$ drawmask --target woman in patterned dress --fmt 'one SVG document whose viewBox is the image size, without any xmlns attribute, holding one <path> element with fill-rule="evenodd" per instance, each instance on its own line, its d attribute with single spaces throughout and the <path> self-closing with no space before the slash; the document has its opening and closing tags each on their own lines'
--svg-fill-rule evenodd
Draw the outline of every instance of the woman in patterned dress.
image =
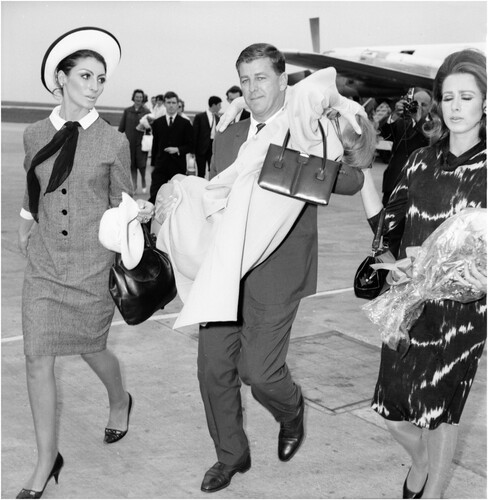
<svg viewBox="0 0 488 500">
<path fill-rule="evenodd" d="M 24 134 L 25 162 L 27 183 L 18 234 L 20 251 L 27 257 L 22 302 L 22 316 L 28 392 L 34 423 L 38 454 L 36 467 L 16 498 L 40 498 L 51 476 L 57 481 L 63 462 L 56 439 L 56 385 L 54 370 L 56 356 L 80 354 L 104 384 L 108 393 L 110 412 L 104 440 L 107 444 L 117 441 L 127 433 L 132 399 L 123 386 L 118 358 L 106 348 L 108 332 L 114 312 L 114 304 L 108 290 L 109 271 L 115 255 L 98 242 L 99 222 L 105 210 L 119 205 L 123 191 L 132 194 L 129 145 L 127 139 L 100 118 L 94 106 L 104 89 L 105 81 L 120 59 L 120 46 L 112 34 L 97 28 L 78 28 L 67 33 L 53 43 L 44 57 L 41 74 L 44 85 L 52 94 L 60 93 L 61 101 L 48 118 L 28 126 Z M 138 220 L 145 221 L 154 207 L 140 199 Z"/>
<path fill-rule="evenodd" d="M 440 498 L 447 482 L 457 440 L 459 421 L 482 354 L 486 338 L 486 296 L 479 300 L 466 304 L 449 300 L 428 301 L 422 314 L 409 332 L 411 343 L 410 348 L 396 351 L 383 344 L 379 375 L 371 407 L 383 417 L 390 432 L 412 457 L 412 464 L 404 484 L 403 498 Z M 439 69 L 434 82 L 434 101 L 431 124 L 428 130 L 432 145 L 415 151 L 409 158 L 399 183 L 386 207 L 385 231 L 390 231 L 405 223 L 398 258 L 405 257 L 405 247 L 421 245 L 434 230 L 449 217 L 468 207 L 486 208 L 486 57 L 476 50 L 465 50 L 448 56 Z M 382 206 L 369 172 L 365 172 L 365 182 L 362 192 L 365 211 L 372 228 L 376 227 Z M 486 270 L 471 266 L 464 277 L 476 288 L 486 292 Z"/>
</svg>

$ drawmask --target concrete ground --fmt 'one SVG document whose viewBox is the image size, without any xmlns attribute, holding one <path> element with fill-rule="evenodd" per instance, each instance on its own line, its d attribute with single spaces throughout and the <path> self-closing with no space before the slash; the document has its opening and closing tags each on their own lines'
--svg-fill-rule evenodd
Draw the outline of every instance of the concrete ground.
<svg viewBox="0 0 488 500">
<path fill-rule="evenodd" d="M 410 466 L 407 454 L 390 436 L 381 418 L 369 408 L 380 358 L 378 333 L 360 309 L 365 301 L 355 298 L 351 286 L 355 270 L 368 251 L 372 235 L 364 217 L 358 194 L 353 197 L 334 196 L 329 207 L 319 209 L 320 256 L 318 294 L 302 301 L 292 334 L 288 359 L 295 380 L 302 386 L 306 404 L 306 439 L 296 456 L 286 464 L 277 459 L 278 424 L 252 397 L 247 387 L 242 387 L 246 429 L 251 444 L 252 468 L 247 474 L 234 476 L 231 486 L 210 496 L 199 491 L 203 474 L 217 459 L 208 433 L 196 375 L 197 328 L 171 329 L 182 302 L 177 299 L 142 325 L 128 326 L 116 314 L 109 338 L 109 346 L 119 357 L 127 387 L 135 401 L 128 435 L 118 443 L 109 446 L 101 443 L 108 412 L 108 404 L 104 388 L 80 357 L 59 357 L 56 366 L 59 400 L 59 448 L 66 461 L 57 485 L 51 480 L 45 491 L 45 498 L 357 498 L 401 498 L 403 482 Z M 24 186 L 22 132 L 25 125 L 2 123 L 2 425 L 1 498 L 14 498 L 31 472 L 36 460 L 35 438 L 26 389 L 21 329 L 21 287 L 25 262 L 17 250 L 16 231 Z M 452 473 L 444 497 L 449 498 L 486 498 L 487 447 L 486 442 L 486 360 L 484 356 L 464 412 Z M 377 162 L 373 174 L 379 184 L 385 165 Z"/>
</svg>

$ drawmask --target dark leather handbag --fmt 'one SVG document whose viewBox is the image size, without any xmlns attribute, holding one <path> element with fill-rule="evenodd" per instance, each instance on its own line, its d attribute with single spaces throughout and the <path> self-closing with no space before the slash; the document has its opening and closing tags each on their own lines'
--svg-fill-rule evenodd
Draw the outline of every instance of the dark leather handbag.
<svg viewBox="0 0 488 500">
<path fill-rule="evenodd" d="M 129 270 L 124 267 L 120 254 L 116 254 L 116 260 L 110 271 L 109 278 L 109 290 L 116 305 L 126 323 L 130 325 L 136 325 L 148 319 L 153 313 L 162 308 L 174 299 L 177 293 L 172 265 L 167 254 L 156 248 L 154 238 L 143 223 L 145 246 L 141 260 L 135 268 Z"/>
<path fill-rule="evenodd" d="M 335 184 L 341 167 L 341 163 L 327 159 L 327 140 L 322 126 L 319 120 L 318 124 L 323 140 L 323 158 L 286 148 L 290 138 L 290 131 L 288 130 L 282 146 L 270 144 L 269 148 L 262 167 L 258 181 L 258 185 L 264 189 L 295 198 L 310 203 L 320 205 L 328 205 Z"/>
<path fill-rule="evenodd" d="M 380 269 L 376 270 L 371 267 L 372 264 L 377 264 L 383 262 L 394 262 L 395 258 L 388 248 L 381 246 L 383 225 L 385 216 L 385 210 L 383 209 L 380 214 L 378 225 L 372 244 L 372 254 L 365 259 L 360 265 L 357 270 L 354 279 L 354 290 L 356 297 L 371 300 L 379 296 L 382 291 L 387 289 L 386 279 L 389 271 L 385 269 Z"/>
</svg>

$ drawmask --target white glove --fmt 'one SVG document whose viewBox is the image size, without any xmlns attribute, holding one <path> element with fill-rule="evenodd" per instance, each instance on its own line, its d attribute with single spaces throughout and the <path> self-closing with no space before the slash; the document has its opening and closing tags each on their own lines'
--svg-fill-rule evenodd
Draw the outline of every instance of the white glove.
<svg viewBox="0 0 488 500">
<path fill-rule="evenodd" d="M 246 108 L 244 97 L 241 96 L 233 100 L 220 118 L 219 122 L 216 127 L 216 131 L 223 132 L 228 126 L 242 110 Z"/>
</svg>

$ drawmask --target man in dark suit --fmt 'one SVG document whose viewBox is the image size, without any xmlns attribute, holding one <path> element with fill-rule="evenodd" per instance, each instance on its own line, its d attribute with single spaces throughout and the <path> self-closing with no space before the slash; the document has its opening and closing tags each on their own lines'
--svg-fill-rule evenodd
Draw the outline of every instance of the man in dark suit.
<svg viewBox="0 0 488 500">
<path fill-rule="evenodd" d="M 315 206 L 306 205 L 285 240 L 267 260 L 249 272 L 241 281 L 239 319 L 236 323 L 208 323 L 199 330 L 198 375 L 209 431 L 215 445 L 218 461 L 205 475 L 200 489 L 205 492 L 215 492 L 228 486 L 235 472 L 246 472 L 251 466 L 249 443 L 244 430 L 240 391 L 241 380 L 250 386 L 255 399 L 271 412 L 280 425 L 278 440 L 278 455 L 280 460 L 287 461 L 292 458 L 303 440 L 304 400 L 300 388 L 293 380 L 286 363 L 290 332 L 301 298 L 315 292 L 317 279 L 317 211 Z M 278 113 L 283 107 L 287 85 L 284 56 L 273 46 L 266 44 L 255 44 L 243 50 L 236 63 L 246 103 L 251 110 L 251 118 L 237 123 L 215 137 L 211 177 L 226 168 L 236 159 L 240 146 Z"/>
<path fill-rule="evenodd" d="M 428 146 L 429 141 L 423 131 L 423 125 L 425 124 L 431 105 L 431 96 L 429 91 L 420 88 L 415 91 L 411 104 L 404 97 L 396 103 L 394 110 L 383 125 L 379 127 L 380 135 L 386 140 L 392 141 L 392 153 L 388 166 L 384 171 L 382 187 L 383 195 L 382 203 L 385 207 L 400 178 L 402 170 L 413 151 L 422 147 Z"/>
<path fill-rule="evenodd" d="M 195 156 L 198 172 L 198 176 L 204 178 L 206 173 L 207 165 L 210 166 L 212 155 L 212 147 L 216 129 L 219 119 L 219 114 L 222 103 L 222 99 L 216 96 L 211 96 L 208 101 L 208 110 L 204 112 L 195 115 L 193 123 L 194 134 Z"/>
<path fill-rule="evenodd" d="M 226 93 L 227 100 L 229 104 L 235 99 L 242 96 L 242 91 L 240 87 L 236 85 L 235 85 L 228 89 Z M 235 124 L 236 122 L 242 121 L 250 117 L 250 113 L 246 110 L 245 110 L 240 111 L 234 119 Z"/>
<path fill-rule="evenodd" d="M 172 92 L 167 92 L 164 96 L 164 105 L 166 109 L 166 115 L 155 120 L 152 124 L 153 138 L 152 155 L 154 167 L 151 178 L 150 195 L 149 202 L 155 203 L 156 196 L 159 189 L 163 184 L 167 182 L 177 173 L 186 174 L 186 157 L 187 153 L 193 153 L 193 128 L 190 122 L 178 115 L 178 97 L 176 93 Z"/>
</svg>

